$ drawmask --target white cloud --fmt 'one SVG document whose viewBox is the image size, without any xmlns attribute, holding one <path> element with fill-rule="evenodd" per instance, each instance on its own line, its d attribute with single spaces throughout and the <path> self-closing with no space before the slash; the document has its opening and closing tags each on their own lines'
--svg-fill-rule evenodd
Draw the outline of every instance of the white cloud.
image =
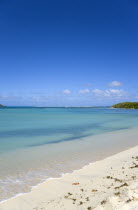
<svg viewBox="0 0 138 210">
<path fill-rule="evenodd" d="M 90 90 L 88 89 L 81 89 L 83 90 L 79 90 L 80 95 L 81 94 L 85 94 L 90 92 Z"/>
<path fill-rule="evenodd" d="M 11 100 L 22 100 L 23 98 L 23 96 L 21 96 L 10 94 L 0 94 L 0 100 L 8 101 Z"/>
<path fill-rule="evenodd" d="M 123 97 L 128 95 L 127 92 L 121 89 L 110 89 L 104 90 L 96 89 L 92 91 L 95 95 L 96 96 L 112 97 Z"/>
<path fill-rule="evenodd" d="M 86 83 L 85 86 L 88 87 L 92 86 L 92 84 L 90 83 Z"/>
<path fill-rule="evenodd" d="M 67 95 L 71 94 L 71 91 L 69 89 L 65 89 L 64 91 L 63 89 L 63 93 Z"/>
<path fill-rule="evenodd" d="M 99 89 L 95 89 L 91 91 L 96 95 L 101 95 L 105 92 Z"/>
<path fill-rule="evenodd" d="M 109 86 L 113 87 L 117 87 L 122 86 L 122 83 L 118 81 L 111 81 L 113 82 L 109 83 Z"/>
</svg>

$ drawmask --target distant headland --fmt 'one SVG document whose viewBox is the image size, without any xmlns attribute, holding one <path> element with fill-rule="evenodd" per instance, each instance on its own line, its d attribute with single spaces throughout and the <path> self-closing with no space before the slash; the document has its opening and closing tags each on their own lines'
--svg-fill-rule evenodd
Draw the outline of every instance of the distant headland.
<svg viewBox="0 0 138 210">
<path fill-rule="evenodd" d="M 0 107 L 6 107 L 4 105 L 0 104 Z"/>
<path fill-rule="evenodd" d="M 138 102 L 126 102 L 122 103 L 119 103 L 112 106 L 112 108 L 118 108 L 131 109 L 138 109 Z"/>
</svg>

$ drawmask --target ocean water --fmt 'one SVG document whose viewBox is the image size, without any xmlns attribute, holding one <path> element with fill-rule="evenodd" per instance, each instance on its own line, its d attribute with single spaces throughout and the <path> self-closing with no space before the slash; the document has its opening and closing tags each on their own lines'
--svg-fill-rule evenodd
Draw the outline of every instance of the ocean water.
<svg viewBox="0 0 138 210">
<path fill-rule="evenodd" d="M 137 130 L 138 126 L 138 110 L 112 109 L 107 107 L 91 108 L 50 108 L 18 107 L 7 107 L 5 108 L 0 108 L 0 201 L 7 199 L 19 193 L 28 192 L 31 188 L 33 186 L 51 177 L 58 177 L 65 173 L 81 167 L 88 163 L 101 158 L 106 154 L 109 155 L 116 148 L 120 148 L 125 149 L 127 145 L 130 147 L 138 143 L 135 141 L 124 141 L 124 139 L 106 137 L 107 133 L 124 132 L 133 129 Z"/>
</svg>

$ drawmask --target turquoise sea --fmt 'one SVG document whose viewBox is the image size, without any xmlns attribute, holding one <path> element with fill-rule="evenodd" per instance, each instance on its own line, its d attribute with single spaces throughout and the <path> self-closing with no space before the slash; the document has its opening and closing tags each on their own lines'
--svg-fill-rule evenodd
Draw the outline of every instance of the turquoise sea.
<svg viewBox="0 0 138 210">
<path fill-rule="evenodd" d="M 138 110 L 114 109 L 106 107 L 90 108 L 66 108 L 26 107 L 7 107 L 3 108 L 0 108 L 0 201 L 11 197 L 17 194 L 29 191 L 31 187 L 51 177 L 56 177 L 60 176 L 64 173 L 77 169 L 99 158 L 110 150 L 115 149 L 111 147 L 113 144 L 117 148 L 125 149 L 125 145 L 124 141 L 118 140 L 116 142 L 111 139 L 107 141 L 105 138 L 101 138 L 102 134 L 119 131 L 121 132 L 129 129 L 138 128 Z M 132 142 L 132 146 L 137 143 L 136 142 Z"/>
</svg>

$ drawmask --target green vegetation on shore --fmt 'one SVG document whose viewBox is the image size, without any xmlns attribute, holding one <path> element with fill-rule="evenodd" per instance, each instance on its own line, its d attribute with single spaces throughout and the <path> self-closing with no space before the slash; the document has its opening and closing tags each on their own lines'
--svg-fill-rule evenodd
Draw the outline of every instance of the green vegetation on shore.
<svg viewBox="0 0 138 210">
<path fill-rule="evenodd" d="M 0 107 L 6 107 L 4 105 L 0 104 Z"/>
<path fill-rule="evenodd" d="M 112 106 L 112 108 L 118 108 L 131 109 L 138 109 L 138 102 L 126 102 L 122 103 L 119 103 Z"/>
</svg>

